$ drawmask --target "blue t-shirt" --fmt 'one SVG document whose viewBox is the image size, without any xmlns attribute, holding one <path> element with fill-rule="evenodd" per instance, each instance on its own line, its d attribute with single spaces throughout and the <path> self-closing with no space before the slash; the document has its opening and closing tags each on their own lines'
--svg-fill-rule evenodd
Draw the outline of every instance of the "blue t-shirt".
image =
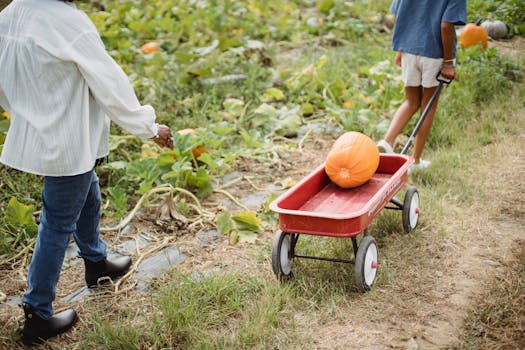
<svg viewBox="0 0 525 350">
<path fill-rule="evenodd" d="M 402 51 L 417 55 L 434 58 L 443 58 L 443 50 L 441 38 L 441 23 L 446 22 L 458 25 L 465 24 L 467 19 L 466 0 L 394 0 L 391 6 L 391 11 L 395 15 L 396 19 L 393 36 L 392 47 L 395 51 Z"/>
</svg>

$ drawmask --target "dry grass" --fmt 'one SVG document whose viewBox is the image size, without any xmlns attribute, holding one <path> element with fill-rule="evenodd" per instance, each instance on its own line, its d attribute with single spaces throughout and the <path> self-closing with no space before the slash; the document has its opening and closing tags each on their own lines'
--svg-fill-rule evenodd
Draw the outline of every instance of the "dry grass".
<svg viewBox="0 0 525 350">
<path fill-rule="evenodd" d="M 504 265 L 504 272 L 488 285 L 485 293 L 476 300 L 477 309 L 471 312 L 466 322 L 463 333 L 463 340 L 453 349 L 525 349 L 525 240 L 516 241 L 511 253 L 515 254 L 515 259 Z"/>
</svg>

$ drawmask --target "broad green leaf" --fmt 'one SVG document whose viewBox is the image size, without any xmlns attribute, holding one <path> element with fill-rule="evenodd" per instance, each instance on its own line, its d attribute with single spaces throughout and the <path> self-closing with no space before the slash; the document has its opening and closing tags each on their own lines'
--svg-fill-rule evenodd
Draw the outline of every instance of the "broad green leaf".
<svg viewBox="0 0 525 350">
<path fill-rule="evenodd" d="M 21 225 L 36 226 L 32 214 L 34 210 L 34 206 L 30 205 L 25 205 L 17 200 L 15 197 L 11 197 L 6 208 L 6 221 L 11 224 L 17 225 Z"/>
<path fill-rule="evenodd" d="M 127 140 L 121 137 L 115 136 L 110 136 L 109 143 L 109 150 L 112 151 L 116 150 L 119 146 L 126 144 Z"/>
<path fill-rule="evenodd" d="M 198 158 L 198 160 L 206 164 L 210 170 L 213 170 L 217 169 L 218 165 L 216 161 L 207 153 L 202 153 Z"/>
<path fill-rule="evenodd" d="M 166 152 L 161 154 L 157 159 L 157 165 L 162 168 L 168 168 L 172 166 L 178 157 L 180 157 L 180 151 L 178 155 L 177 154 L 177 150 L 170 150 Z"/>
<path fill-rule="evenodd" d="M 278 111 L 279 115 L 279 119 L 275 123 L 275 130 L 276 134 L 284 136 L 293 136 L 297 134 L 297 129 L 301 126 L 302 122 L 300 115 L 300 106 L 295 106 L 291 109 L 284 107 Z"/>
<path fill-rule="evenodd" d="M 119 216 L 123 215 L 126 211 L 127 209 L 128 199 L 128 195 L 125 190 L 121 187 L 120 187 L 114 186 L 116 187 L 109 187 L 108 190 L 109 199 L 111 204 L 112 204 L 116 211 Z"/>
</svg>

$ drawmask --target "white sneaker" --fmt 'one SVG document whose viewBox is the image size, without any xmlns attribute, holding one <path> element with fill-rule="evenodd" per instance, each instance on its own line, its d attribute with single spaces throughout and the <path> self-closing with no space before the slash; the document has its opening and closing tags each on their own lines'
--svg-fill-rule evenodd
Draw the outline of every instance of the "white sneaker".
<svg viewBox="0 0 525 350">
<path fill-rule="evenodd" d="M 377 142 L 377 146 L 378 148 L 381 153 L 386 153 L 390 154 L 394 153 L 393 147 L 387 142 L 385 140 L 381 140 Z"/>
<path fill-rule="evenodd" d="M 431 163 L 430 161 L 421 159 L 419 162 L 420 163 L 414 163 L 410 166 L 408 170 L 408 174 L 410 175 L 410 174 L 418 171 L 429 167 Z"/>
</svg>

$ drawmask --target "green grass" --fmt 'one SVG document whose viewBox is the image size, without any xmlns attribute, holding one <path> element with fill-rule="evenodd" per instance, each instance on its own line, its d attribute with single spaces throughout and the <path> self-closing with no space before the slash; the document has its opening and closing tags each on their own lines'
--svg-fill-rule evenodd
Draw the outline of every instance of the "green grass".
<svg viewBox="0 0 525 350">
<path fill-rule="evenodd" d="M 85 349 L 94 348 L 125 349 L 160 348 L 203 349 L 263 349 L 288 347 L 292 344 L 297 345 L 300 340 L 295 337 L 293 315 L 293 310 L 297 305 L 292 288 L 280 285 L 247 275 L 235 274 L 189 277 L 176 274 L 172 276 L 170 283 L 155 293 L 155 303 L 159 309 L 156 317 L 152 314 L 145 315 L 146 321 L 144 326 L 139 328 L 131 325 L 132 320 L 124 317 L 117 317 L 110 321 L 102 322 L 99 318 L 95 318 L 86 333 L 87 342 L 83 345 Z"/>
</svg>

